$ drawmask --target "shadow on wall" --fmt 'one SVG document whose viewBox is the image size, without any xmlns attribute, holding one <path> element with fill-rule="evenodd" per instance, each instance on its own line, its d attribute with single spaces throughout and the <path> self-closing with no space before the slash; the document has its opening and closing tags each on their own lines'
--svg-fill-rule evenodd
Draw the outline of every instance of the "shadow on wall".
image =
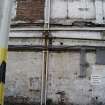
<svg viewBox="0 0 105 105">
<path fill-rule="evenodd" d="M 5 97 L 5 105 L 40 105 L 40 103 L 37 103 L 33 102 L 33 103 L 29 101 L 29 98 L 19 97 L 14 97 L 10 96 L 12 97 Z M 60 101 L 57 103 L 55 103 L 51 100 L 53 99 L 47 99 L 47 105 L 80 105 L 78 104 L 65 102 L 64 100 L 61 100 L 61 103 Z M 90 103 L 84 105 L 105 105 L 105 103 L 101 102 L 98 101 L 98 97 L 93 97 L 95 98 L 92 98 Z M 64 94 L 63 95 L 64 97 Z M 43 103 L 43 105 L 44 105 L 44 104 Z"/>
</svg>

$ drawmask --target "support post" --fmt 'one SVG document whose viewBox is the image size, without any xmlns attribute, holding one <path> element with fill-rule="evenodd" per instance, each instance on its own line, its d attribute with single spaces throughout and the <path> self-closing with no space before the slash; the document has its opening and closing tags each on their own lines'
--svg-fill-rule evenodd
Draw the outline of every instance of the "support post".
<svg viewBox="0 0 105 105">
<path fill-rule="evenodd" d="M 45 4 L 44 15 L 44 27 L 43 32 L 44 30 L 43 34 L 44 38 L 43 42 L 44 46 L 43 57 L 43 61 L 44 67 L 42 71 L 42 82 L 41 86 L 42 84 L 41 89 L 41 105 L 44 105 L 42 104 L 46 105 L 47 98 L 47 94 L 48 80 L 48 64 L 49 54 L 48 47 L 49 39 L 48 39 L 50 27 L 50 12 L 51 6 L 50 8 L 51 4 L 51 0 L 45 0 Z"/>
<path fill-rule="evenodd" d="M 8 46 L 8 37 L 9 33 L 10 19 L 11 15 L 10 15 L 12 4 L 12 0 L 0 0 L 1 1 L 0 4 L 0 105 L 4 105 L 4 91 L 5 79 L 6 65 L 7 56 Z"/>
</svg>

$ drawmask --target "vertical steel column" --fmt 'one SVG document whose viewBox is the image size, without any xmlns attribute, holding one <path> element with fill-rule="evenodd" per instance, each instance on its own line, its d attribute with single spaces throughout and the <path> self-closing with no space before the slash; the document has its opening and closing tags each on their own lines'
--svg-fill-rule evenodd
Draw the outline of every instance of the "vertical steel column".
<svg viewBox="0 0 105 105">
<path fill-rule="evenodd" d="M 44 67 L 42 71 L 42 79 L 41 94 L 41 105 L 43 104 L 46 105 L 47 97 L 47 91 L 48 77 L 48 61 L 49 57 L 48 59 L 49 55 L 48 46 L 49 41 L 48 36 L 49 38 L 49 31 L 50 25 L 49 27 L 50 19 L 50 7 L 51 1 L 49 0 L 45 0 L 45 4 L 44 15 L 44 34 L 43 32 L 44 38 L 44 44 L 45 48 L 43 52 L 43 59 Z"/>
<path fill-rule="evenodd" d="M 5 79 L 6 65 L 7 56 L 8 46 L 8 36 L 9 32 L 10 18 L 11 15 L 10 15 L 12 3 L 12 0 L 0 0 L 0 105 L 3 105 L 4 103 L 4 89 Z"/>
</svg>

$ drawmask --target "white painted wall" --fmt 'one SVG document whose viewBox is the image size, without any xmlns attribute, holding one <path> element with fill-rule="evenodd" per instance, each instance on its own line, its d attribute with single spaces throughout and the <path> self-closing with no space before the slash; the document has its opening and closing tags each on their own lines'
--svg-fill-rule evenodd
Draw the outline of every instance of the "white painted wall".
<svg viewBox="0 0 105 105">
<path fill-rule="evenodd" d="M 79 78 L 80 70 L 80 52 L 76 52 L 70 51 L 71 52 L 66 52 L 54 53 L 50 52 L 49 56 L 48 73 L 48 86 L 47 97 L 51 99 L 55 102 L 58 102 L 60 96 L 55 93 L 64 91 L 65 93 L 65 98 L 66 102 L 68 102 L 80 104 L 85 104 L 90 102 L 92 97 L 98 97 L 99 101 L 105 102 L 104 82 L 105 84 L 104 75 L 104 70 L 105 66 L 97 65 L 95 64 L 96 60 L 96 55 L 94 52 L 90 52 L 86 54 L 86 59 L 89 64 L 89 66 L 87 69 L 86 78 Z M 29 101 L 38 102 L 40 101 L 41 81 L 41 70 L 43 69 L 43 65 L 42 58 L 43 60 L 42 53 L 40 52 L 15 52 L 11 51 L 13 52 L 9 52 L 9 58 L 7 67 L 6 82 L 6 96 L 12 96 L 16 97 L 17 96 L 27 97 L 31 100 Z M 102 75 L 101 81 L 101 85 L 100 83 L 97 87 L 93 84 L 92 83 L 91 77 L 94 73 L 98 73 L 101 77 Z M 95 66 L 95 72 L 93 72 L 93 66 Z M 33 89 L 32 87 L 30 84 L 34 85 L 33 86 Z M 32 82 L 31 79 L 34 79 Z"/>
<path fill-rule="evenodd" d="M 105 1 L 103 0 L 51 0 L 51 9 L 50 18 L 54 21 L 55 19 L 56 21 L 54 22 L 59 23 L 59 22 L 61 18 L 61 23 L 65 23 L 66 20 L 72 20 L 68 22 L 79 21 L 89 21 L 101 24 L 104 24 L 105 10 Z M 14 0 L 12 11 L 12 18 L 13 20 L 16 16 L 16 12 L 17 4 L 16 0 Z M 56 20 L 57 18 L 59 20 Z"/>
<path fill-rule="evenodd" d="M 104 11 L 105 13 L 104 9 L 105 5 L 105 1 L 101 0 L 55 0 L 57 1 L 53 0 L 52 0 L 51 9 L 51 19 L 58 19 L 58 22 L 57 20 L 54 22 L 59 23 L 59 19 L 65 18 L 65 20 L 72 20 L 72 22 L 75 21 L 89 21 L 101 24 L 104 24 L 104 20 L 103 18 L 105 14 Z M 65 23 L 63 21 L 63 19 L 61 23 Z"/>
<path fill-rule="evenodd" d="M 40 52 L 9 52 L 8 64 L 7 65 L 6 82 L 6 96 L 15 96 L 13 97 L 19 96 L 26 97 L 30 98 L 31 101 L 34 101 L 39 102 L 40 101 L 40 97 L 41 81 L 41 73 L 43 65 L 42 59 L 43 59 L 42 53 Z M 35 86 L 33 87 L 33 89 L 31 85 Z M 34 81 L 32 80 L 33 78 L 34 80 Z"/>
</svg>

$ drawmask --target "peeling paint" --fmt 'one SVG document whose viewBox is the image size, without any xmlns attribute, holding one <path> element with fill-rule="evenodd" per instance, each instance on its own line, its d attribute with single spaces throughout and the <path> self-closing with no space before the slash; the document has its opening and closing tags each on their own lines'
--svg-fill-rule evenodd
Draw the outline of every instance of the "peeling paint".
<svg viewBox="0 0 105 105">
<path fill-rule="evenodd" d="M 14 47 L 9 53 L 9 58 L 7 67 L 6 82 L 6 101 L 11 103 L 10 100 L 11 100 L 18 105 L 20 104 L 24 105 L 25 104 L 40 104 L 41 90 L 41 73 L 44 67 L 43 58 L 43 50 L 49 50 L 48 69 L 47 96 L 47 104 L 50 105 L 104 105 L 105 101 L 105 95 L 104 97 L 105 91 L 105 82 L 104 78 L 105 70 L 104 72 L 105 65 L 96 65 L 96 48 L 101 47 L 105 48 L 104 28 L 99 26 L 103 26 L 104 22 L 104 12 L 103 8 L 105 8 L 105 1 L 99 0 L 51 0 L 51 24 L 56 24 L 53 28 L 62 28 L 59 30 L 46 30 L 50 36 L 45 37 L 45 31 L 41 24 L 34 26 L 37 24 L 31 24 L 30 26 L 23 21 L 20 26 L 19 27 L 18 23 L 13 25 L 20 28 L 16 29 L 12 29 L 10 33 L 9 46 L 27 46 L 29 47 L 24 48 L 28 50 L 22 50 L 18 48 L 18 51 L 13 51 Z M 86 63 L 85 67 L 86 73 L 84 78 L 80 78 L 80 64 L 81 66 L 80 57 L 80 50 L 82 47 L 89 48 L 87 47 L 95 49 L 88 52 L 86 48 L 85 57 Z M 14 1 L 13 10 L 13 18 L 16 17 L 16 8 L 17 4 Z M 80 49 L 75 51 L 70 48 L 67 52 L 62 48 L 69 48 L 72 47 L 76 47 Z M 39 52 L 35 51 L 36 47 L 35 47 L 30 50 L 29 46 L 30 48 L 34 46 L 38 46 L 41 50 Z M 44 44 L 45 39 L 49 42 L 47 48 Z M 69 25 L 67 30 L 62 29 L 67 27 L 64 25 Z M 99 74 L 99 79 L 93 77 L 98 75 L 95 74 Z M 98 85 L 94 85 L 95 81 L 98 81 Z M 95 29 L 93 28 L 97 26 L 101 28 Z M 25 29 L 21 25 L 25 26 L 23 25 L 26 24 Z M 63 49 L 61 51 L 57 50 L 61 48 Z M 95 65 L 95 70 L 92 69 Z M 52 47 L 54 51 L 50 50 Z M 56 53 L 55 49 L 56 47 Z"/>
</svg>

